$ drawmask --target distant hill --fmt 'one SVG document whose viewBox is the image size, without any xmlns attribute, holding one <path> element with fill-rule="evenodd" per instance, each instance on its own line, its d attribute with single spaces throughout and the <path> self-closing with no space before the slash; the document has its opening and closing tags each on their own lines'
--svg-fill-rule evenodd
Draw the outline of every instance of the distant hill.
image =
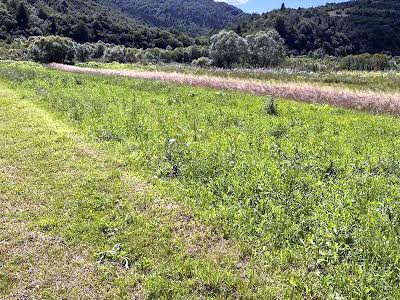
<svg viewBox="0 0 400 300">
<path fill-rule="evenodd" d="M 248 16 L 246 20 L 236 23 L 232 28 L 242 35 L 274 27 L 283 37 L 292 53 L 299 54 L 307 54 L 314 51 L 316 55 L 321 54 L 339 55 L 368 52 L 372 53 L 389 52 L 394 55 L 400 55 L 400 0 L 359 0 L 336 4 L 330 4 L 316 8 L 302 9 L 289 9 L 275 10 L 266 14 Z"/>
<path fill-rule="evenodd" d="M 94 42 L 101 40 L 107 43 L 112 43 L 141 48 L 157 47 L 164 48 L 170 45 L 173 47 L 190 45 L 194 41 L 186 34 L 172 33 L 162 29 L 152 28 L 142 22 L 126 16 L 120 12 L 91 0 L 46 0 L 36 1 L 0 0 L 0 40 L 6 41 L 10 42 L 17 37 L 26 37 L 38 35 L 59 35 L 73 38 L 75 40 L 82 43 L 87 41 Z"/>
<path fill-rule="evenodd" d="M 400 0 L 360 0 L 305 9 L 291 9 L 285 8 L 260 15 L 256 14 L 250 15 L 231 5 L 211 0 L 0 0 L 0 41 L 10 42 L 16 38 L 40 35 L 59 35 L 73 38 L 77 42 L 95 42 L 101 40 L 105 42 L 140 48 L 189 46 L 194 43 L 194 38 L 189 35 L 201 35 L 227 28 L 232 29 L 244 36 L 257 31 L 275 28 L 285 40 L 290 52 L 295 55 L 311 54 L 315 56 L 332 55 L 341 56 L 349 54 L 384 52 L 400 56 Z M 202 44 L 206 39 L 198 39 Z"/>
<path fill-rule="evenodd" d="M 245 15 L 240 9 L 223 2 L 216 2 L 213 0 L 95 0 L 101 3 L 119 9 L 131 17 L 137 18 L 152 26 L 165 27 L 173 28 L 179 31 L 188 32 L 194 34 L 205 34 L 212 30 L 224 28 L 234 22 L 237 22 L 241 17 Z"/>
</svg>

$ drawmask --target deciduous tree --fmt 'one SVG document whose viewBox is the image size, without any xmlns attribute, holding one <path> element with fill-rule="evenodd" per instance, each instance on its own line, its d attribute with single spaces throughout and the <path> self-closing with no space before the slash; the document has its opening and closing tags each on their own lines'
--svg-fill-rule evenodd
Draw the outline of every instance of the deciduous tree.
<svg viewBox="0 0 400 300">
<path fill-rule="evenodd" d="M 248 61 L 252 66 L 263 67 L 267 67 L 276 66 L 283 62 L 285 58 L 286 52 L 284 42 L 276 30 L 271 30 L 267 32 L 261 31 L 253 35 L 249 35 L 246 37 L 248 45 Z"/>
<path fill-rule="evenodd" d="M 216 65 L 220 67 L 228 67 L 230 68 L 235 65 L 240 63 L 244 60 L 247 53 L 247 41 L 243 38 L 233 31 L 226 31 L 224 30 L 219 33 L 211 37 L 210 55 Z"/>
</svg>

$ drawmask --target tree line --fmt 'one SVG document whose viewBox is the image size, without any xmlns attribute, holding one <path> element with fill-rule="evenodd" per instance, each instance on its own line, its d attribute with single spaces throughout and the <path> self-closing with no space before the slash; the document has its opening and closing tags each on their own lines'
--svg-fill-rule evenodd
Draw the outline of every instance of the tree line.
<svg viewBox="0 0 400 300">
<path fill-rule="evenodd" d="M 282 39 L 276 31 L 271 30 L 267 32 L 259 32 L 244 38 L 231 31 L 222 31 L 212 37 L 210 46 L 193 45 L 188 47 L 178 47 L 174 49 L 170 46 L 166 49 L 156 48 L 140 49 L 105 43 L 101 41 L 94 43 L 88 43 L 80 44 L 68 38 L 58 36 L 34 37 L 27 39 L 17 39 L 11 44 L 0 44 L 0 59 L 27 60 L 32 60 L 43 63 L 55 62 L 64 63 L 70 63 L 92 61 L 128 63 L 175 63 L 190 64 L 201 67 L 243 68 L 278 68 L 317 72 L 337 70 L 362 70 L 367 71 L 390 70 L 400 70 L 400 58 L 382 54 L 371 54 L 351 55 L 341 58 L 334 57 L 320 58 L 306 57 L 302 56 L 289 58 L 285 55 L 286 49 Z"/>
<path fill-rule="evenodd" d="M 0 0 L 0 40 L 11 43 L 15 38 L 23 37 L 57 35 L 68 37 L 79 43 L 103 41 L 103 42 L 139 48 L 152 48 L 156 47 L 166 49 L 167 46 L 176 47 L 185 47 L 195 44 L 195 39 L 184 33 L 172 32 L 163 29 L 150 27 L 99 4 L 91 0 L 80 1 L 64 0 L 42 0 L 36 1 Z"/>
<path fill-rule="evenodd" d="M 291 55 L 311 55 L 315 57 L 333 56 L 340 57 L 351 54 L 374 53 L 384 53 L 390 55 L 400 55 L 400 37 L 398 33 L 400 29 L 400 0 L 358 0 L 343 3 L 329 4 L 320 7 L 303 9 L 289 9 L 283 5 L 281 9 L 259 15 L 250 15 L 243 21 L 239 22 L 232 26 L 233 30 L 242 36 L 271 28 L 277 30 L 285 42 Z"/>
<path fill-rule="evenodd" d="M 31 37 L 27 40 L 17 40 L 7 49 L 3 49 L 4 54 L 8 51 L 9 58 L 18 59 L 30 59 L 43 63 L 55 62 L 64 63 L 72 63 L 76 61 L 101 60 L 107 62 L 131 63 L 135 62 L 168 63 L 174 62 L 181 63 L 190 63 L 201 66 L 213 66 L 229 68 L 240 66 L 261 67 L 268 67 L 277 66 L 285 60 L 285 45 L 277 32 L 273 30 L 266 32 L 262 32 L 242 38 L 234 32 L 225 30 L 211 37 L 211 46 L 194 45 L 186 47 L 179 47 L 173 48 L 169 46 L 165 49 L 157 48 L 139 49 L 101 42 L 79 44 L 69 38 L 58 36 L 51 36 Z"/>
<path fill-rule="evenodd" d="M 120 9 L 129 16 L 143 21 L 152 26 L 169 28 L 173 28 L 177 30 L 195 35 L 206 34 L 213 30 L 220 30 L 234 22 L 239 20 L 245 14 L 238 8 L 229 4 L 212 0 L 171 0 L 167 1 L 151 0 L 99 0 L 100 2 L 113 8 Z"/>
</svg>

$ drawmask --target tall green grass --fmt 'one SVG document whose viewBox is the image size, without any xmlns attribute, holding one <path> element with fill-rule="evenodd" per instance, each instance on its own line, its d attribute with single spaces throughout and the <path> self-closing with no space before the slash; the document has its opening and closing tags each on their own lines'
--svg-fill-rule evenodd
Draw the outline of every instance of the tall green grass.
<svg viewBox="0 0 400 300">
<path fill-rule="evenodd" d="M 33 64 L 4 64 L 0 64 L 0 78 L 18 89 L 22 93 L 35 92 L 37 102 L 81 130 L 87 138 L 119 156 L 128 167 L 152 181 L 163 195 L 190 205 L 203 221 L 213 225 L 226 237 L 239 242 L 246 256 L 257 260 L 260 269 L 284 278 L 285 289 L 281 290 L 281 296 L 297 298 L 368 298 L 392 299 L 400 297 L 400 244 L 399 239 L 400 201 L 400 121 L 394 117 L 374 115 L 320 105 L 303 104 L 279 99 L 274 102 L 274 114 L 268 113 L 268 99 L 242 93 L 178 86 L 170 84 L 115 77 L 70 74 L 48 70 Z"/>
<path fill-rule="evenodd" d="M 357 90 L 392 91 L 400 91 L 400 75 L 399 71 L 341 71 L 334 68 L 328 68 L 318 71 L 312 71 L 283 66 L 279 68 L 267 69 L 233 69 L 203 68 L 181 64 L 131 64 L 109 63 L 89 62 L 77 64 L 80 66 L 95 68 L 128 69 L 147 71 L 156 71 L 175 72 L 187 74 L 207 75 L 232 78 L 253 79 L 262 81 L 281 82 L 292 82 L 307 83 L 325 86 L 345 87 Z"/>
</svg>

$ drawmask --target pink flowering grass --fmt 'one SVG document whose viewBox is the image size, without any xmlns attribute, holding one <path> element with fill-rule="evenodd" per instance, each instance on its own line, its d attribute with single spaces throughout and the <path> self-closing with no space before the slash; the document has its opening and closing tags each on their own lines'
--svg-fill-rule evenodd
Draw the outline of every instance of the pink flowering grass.
<svg viewBox="0 0 400 300">
<path fill-rule="evenodd" d="M 49 68 L 70 72 L 107 75 L 112 76 L 121 76 L 149 80 L 156 80 L 201 87 L 208 87 L 220 89 L 233 90 L 248 92 L 258 95 L 270 95 L 276 97 L 311 103 L 321 103 L 341 107 L 362 110 L 377 113 L 381 113 L 400 114 L 400 94 L 370 91 L 353 91 L 346 88 L 320 87 L 313 85 L 301 83 L 283 83 L 269 82 L 263 83 L 251 80 L 192 75 L 168 72 L 150 71 L 121 70 L 109 69 L 98 69 L 79 67 L 53 63 L 48 65 Z"/>
</svg>

